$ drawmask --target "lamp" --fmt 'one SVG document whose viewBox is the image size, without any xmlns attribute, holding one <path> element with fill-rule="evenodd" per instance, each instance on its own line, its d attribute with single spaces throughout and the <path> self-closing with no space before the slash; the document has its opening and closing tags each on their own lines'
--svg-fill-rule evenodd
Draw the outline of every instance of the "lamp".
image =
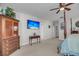
<svg viewBox="0 0 79 59">
<path fill-rule="evenodd" d="M 18 27 L 16 26 L 14 26 L 14 31 L 17 31 Z"/>
</svg>

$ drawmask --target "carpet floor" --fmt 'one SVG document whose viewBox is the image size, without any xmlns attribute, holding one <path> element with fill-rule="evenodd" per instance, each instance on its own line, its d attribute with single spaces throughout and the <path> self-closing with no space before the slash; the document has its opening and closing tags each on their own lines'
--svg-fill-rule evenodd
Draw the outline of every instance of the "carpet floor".
<svg viewBox="0 0 79 59">
<path fill-rule="evenodd" d="M 46 40 L 42 40 L 39 44 L 35 43 L 33 43 L 32 47 L 31 45 L 27 45 L 23 46 L 19 49 L 10 55 L 11 56 L 59 56 L 57 53 L 57 47 L 61 41 L 57 39 L 50 39 Z"/>
</svg>

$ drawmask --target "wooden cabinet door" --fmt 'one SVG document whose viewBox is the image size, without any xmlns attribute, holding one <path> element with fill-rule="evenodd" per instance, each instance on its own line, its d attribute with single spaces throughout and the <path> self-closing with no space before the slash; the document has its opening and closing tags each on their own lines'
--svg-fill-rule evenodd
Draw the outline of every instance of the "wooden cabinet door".
<svg viewBox="0 0 79 59">
<path fill-rule="evenodd" d="M 2 17 L 0 15 L 0 39 L 2 36 Z"/>
<path fill-rule="evenodd" d="M 5 20 L 6 25 L 5 23 L 6 31 L 6 37 L 11 37 L 13 34 L 12 28 L 13 30 L 12 26 L 13 28 L 12 21 L 13 20 L 7 20 L 9 19 Z"/>
</svg>

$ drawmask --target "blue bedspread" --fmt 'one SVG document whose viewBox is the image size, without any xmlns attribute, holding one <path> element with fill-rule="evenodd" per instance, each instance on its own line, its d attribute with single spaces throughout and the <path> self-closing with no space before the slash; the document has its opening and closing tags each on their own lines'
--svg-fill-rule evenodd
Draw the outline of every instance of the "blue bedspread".
<svg viewBox="0 0 79 59">
<path fill-rule="evenodd" d="M 71 35 L 63 41 L 63 42 L 60 47 L 61 47 L 60 53 L 64 55 L 70 55 L 79 56 L 79 34 L 73 34 Z"/>
</svg>

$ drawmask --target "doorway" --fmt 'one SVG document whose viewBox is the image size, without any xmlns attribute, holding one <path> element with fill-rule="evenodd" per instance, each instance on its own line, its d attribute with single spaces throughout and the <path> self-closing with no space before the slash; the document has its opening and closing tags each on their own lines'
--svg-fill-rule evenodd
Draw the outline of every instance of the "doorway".
<svg viewBox="0 0 79 59">
<path fill-rule="evenodd" d="M 54 32 L 55 38 L 59 38 L 59 22 L 58 21 L 54 21 L 53 23 L 54 27 Z"/>
</svg>

